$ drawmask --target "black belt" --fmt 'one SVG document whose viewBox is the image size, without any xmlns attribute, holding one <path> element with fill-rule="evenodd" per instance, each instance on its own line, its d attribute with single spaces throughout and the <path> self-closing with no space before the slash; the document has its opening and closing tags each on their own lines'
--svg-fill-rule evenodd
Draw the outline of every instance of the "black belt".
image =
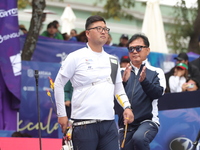
<svg viewBox="0 0 200 150">
<path fill-rule="evenodd" d="M 74 120 L 73 126 L 78 126 L 90 124 L 99 123 L 103 121 L 104 121 L 106 120 L 102 120 L 96 119 L 97 120 L 94 119 L 92 120 L 85 120 L 77 121 L 79 120 Z"/>
</svg>

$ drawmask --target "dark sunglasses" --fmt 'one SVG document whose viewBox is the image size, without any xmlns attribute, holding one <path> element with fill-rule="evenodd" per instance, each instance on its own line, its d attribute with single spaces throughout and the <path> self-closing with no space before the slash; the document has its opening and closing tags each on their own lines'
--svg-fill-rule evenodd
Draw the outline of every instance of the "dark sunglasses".
<svg viewBox="0 0 200 150">
<path fill-rule="evenodd" d="M 141 48 L 148 48 L 148 46 L 138 46 L 134 47 L 129 47 L 128 50 L 131 54 L 132 51 L 133 53 L 135 49 L 138 53 L 139 52 L 143 49 Z"/>
</svg>

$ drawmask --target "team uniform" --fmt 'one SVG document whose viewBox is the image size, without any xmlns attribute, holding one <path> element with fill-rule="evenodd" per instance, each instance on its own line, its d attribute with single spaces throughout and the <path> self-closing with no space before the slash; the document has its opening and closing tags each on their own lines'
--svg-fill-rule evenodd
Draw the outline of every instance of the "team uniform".
<svg viewBox="0 0 200 150">
<path fill-rule="evenodd" d="M 74 147 L 75 149 L 86 150 L 103 149 L 108 150 L 113 149 L 118 150 L 117 136 L 118 134 L 115 122 L 114 121 L 114 95 L 120 95 L 122 100 L 121 105 L 125 108 L 130 105 L 129 101 L 126 95 L 122 84 L 122 80 L 118 62 L 115 57 L 106 53 L 102 47 L 102 52 L 98 53 L 91 50 L 89 46 L 80 49 L 69 54 L 63 63 L 56 78 L 55 83 L 55 96 L 57 108 L 57 113 L 58 117 L 66 116 L 66 112 L 65 107 L 63 104 L 64 100 L 64 93 L 63 89 L 65 84 L 70 80 L 74 89 L 71 102 L 72 104 L 72 108 L 71 117 L 74 121 L 77 126 L 75 126 L 72 135 Z M 114 85 L 111 77 L 111 63 L 116 64 L 118 68 Z M 113 143 L 113 147 L 105 146 L 108 142 Z M 91 124 L 84 125 L 83 128 L 80 122 L 86 123 L 91 122 Z M 100 137 L 106 134 L 108 136 Z M 84 146 L 83 141 L 85 141 L 85 145 Z M 96 131 L 99 131 L 97 135 Z M 87 147 L 89 143 L 89 147 Z M 96 142 L 101 141 L 98 143 Z"/>
<path fill-rule="evenodd" d="M 158 98 L 162 96 L 164 92 L 166 86 L 166 82 L 164 74 L 164 72 L 159 68 L 154 67 L 149 65 L 149 64 L 147 60 L 142 62 L 144 63 L 141 65 L 140 69 L 137 68 L 132 65 L 132 68 L 131 75 L 127 82 L 124 82 L 124 85 L 126 93 L 130 101 L 131 105 L 134 115 L 134 121 L 130 124 L 128 126 L 128 130 L 126 138 L 126 141 L 124 149 L 129 150 L 139 149 L 144 150 L 149 149 L 148 145 L 155 136 L 157 134 L 159 126 L 158 109 L 157 105 L 158 101 Z M 124 127 L 122 117 L 122 111 L 119 107 L 117 111 L 119 115 L 120 138 L 121 142 L 123 139 Z M 141 72 L 144 65 L 146 66 L 146 78 L 141 82 L 139 81 L 139 77 Z M 139 147 L 134 147 L 134 143 L 138 143 Z M 144 141 L 140 143 L 139 142 L 139 141 Z M 141 139 L 138 141 L 136 140 Z"/>
</svg>

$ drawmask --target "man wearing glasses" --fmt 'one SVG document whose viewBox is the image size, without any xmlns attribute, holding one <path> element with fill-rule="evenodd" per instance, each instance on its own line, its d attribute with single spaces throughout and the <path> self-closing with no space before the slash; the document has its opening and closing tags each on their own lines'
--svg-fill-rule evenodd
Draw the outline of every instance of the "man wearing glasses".
<svg viewBox="0 0 200 150">
<path fill-rule="evenodd" d="M 125 70 L 121 72 L 123 77 L 123 82 L 125 89 L 125 91 L 130 101 L 132 110 L 134 115 L 134 121 L 130 124 L 128 124 L 128 127 L 124 126 L 121 113 L 119 113 L 119 124 L 120 142 L 124 142 L 122 150 L 149 150 L 150 148 L 149 144 L 153 140 L 157 133 L 160 125 L 159 124 L 158 114 L 157 101 L 164 93 L 165 88 L 166 84 L 164 73 L 160 68 L 156 68 L 150 65 L 147 60 L 147 56 L 149 55 L 150 51 L 148 38 L 144 35 L 140 34 L 134 34 L 128 42 L 127 47 L 129 52 L 130 64 L 127 65 Z"/>
<path fill-rule="evenodd" d="M 59 71 L 55 80 L 55 95 L 57 110 L 58 122 L 61 126 L 63 134 L 65 133 L 68 122 L 68 117 L 67 119 L 64 103 L 64 85 L 70 80 L 74 89 L 71 102 L 72 102 L 72 108 L 71 117 L 73 121 L 73 126 L 72 139 L 74 150 L 119 150 L 118 137 L 118 133 L 114 118 L 114 103 L 113 96 L 116 96 L 124 110 L 123 117 L 124 115 L 124 124 L 130 123 L 135 119 L 130 108 L 130 104 L 123 87 L 121 73 L 120 74 L 119 64 L 116 57 L 108 54 L 104 51 L 103 46 L 106 42 L 108 38 L 108 34 L 110 29 L 106 27 L 106 22 L 101 16 L 92 16 L 87 19 L 85 26 L 88 42 L 86 47 L 75 51 L 69 54 L 63 63 Z M 114 74 L 112 66 L 117 68 Z"/>
</svg>

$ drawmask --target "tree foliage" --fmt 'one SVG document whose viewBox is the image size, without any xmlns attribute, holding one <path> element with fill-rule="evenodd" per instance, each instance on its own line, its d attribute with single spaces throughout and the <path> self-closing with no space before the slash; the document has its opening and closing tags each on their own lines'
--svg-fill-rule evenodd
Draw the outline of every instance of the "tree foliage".
<svg viewBox="0 0 200 150">
<path fill-rule="evenodd" d="M 169 32 L 167 38 L 169 44 L 170 42 L 170 46 L 174 53 L 187 52 L 192 51 L 190 52 L 200 53 L 199 49 L 199 45 L 198 38 L 200 34 L 199 28 L 196 28 L 197 24 L 199 24 L 198 21 L 200 21 L 200 19 L 198 16 L 200 15 L 200 11 L 199 4 L 200 0 L 197 1 L 198 5 L 198 7 L 187 8 L 185 0 L 181 0 L 180 2 L 176 2 L 178 3 L 174 6 L 174 10 L 173 15 L 175 16 L 174 19 L 174 23 L 172 26 L 171 32 Z"/>
<path fill-rule="evenodd" d="M 18 6 L 18 10 L 19 9 L 27 8 L 25 7 L 31 3 L 27 0 L 18 0 L 18 4 L 17 2 Z"/>
<path fill-rule="evenodd" d="M 200 44 L 199 46 L 200 40 L 199 42 L 200 34 L 200 0 L 198 0 L 197 3 L 197 8 L 196 12 L 197 12 L 196 16 L 194 20 L 193 26 L 192 30 L 193 29 L 191 36 L 190 34 L 190 39 L 188 49 L 189 52 L 194 52 L 200 54 Z"/>
<path fill-rule="evenodd" d="M 127 13 L 126 9 L 129 9 L 135 6 L 135 0 L 97 0 L 95 4 L 95 6 L 99 3 L 104 3 L 103 10 L 105 11 L 101 12 L 100 11 L 98 12 L 94 12 L 97 14 L 102 16 L 106 19 L 112 18 L 118 20 L 120 20 L 120 18 L 133 19 L 133 15 L 132 15 L 128 13 Z"/>
<path fill-rule="evenodd" d="M 180 0 L 174 7 L 174 11 L 172 15 L 175 16 L 174 19 L 174 24 L 171 25 L 171 31 L 167 34 L 167 38 L 168 44 L 171 48 L 173 53 L 186 52 L 193 52 L 198 53 L 200 54 L 199 42 L 200 30 L 200 0 L 197 0 L 197 7 L 193 7 L 189 9 L 186 7 L 186 3 L 185 0 Z M 135 0 L 97 0 L 96 4 L 104 2 L 105 4 L 103 7 L 104 11 L 102 12 L 98 12 L 99 15 L 101 15 L 107 19 L 111 18 L 120 20 L 118 19 L 122 18 L 133 19 L 132 15 L 127 13 L 126 9 L 130 9 L 134 7 L 135 5 Z"/>
<path fill-rule="evenodd" d="M 174 7 L 174 11 L 172 15 L 175 16 L 174 20 L 174 24 L 171 25 L 170 33 L 169 31 L 167 34 L 167 40 L 168 45 L 172 50 L 173 53 L 186 52 L 190 51 L 193 52 L 198 53 L 200 54 L 199 40 L 200 32 L 200 0 L 197 0 L 197 7 L 195 7 L 188 9 L 186 6 L 185 0 L 180 0 Z M 96 0 L 95 5 L 96 7 L 97 5 L 98 4 L 103 3 L 103 11 L 99 12 L 95 12 L 95 14 L 98 14 L 102 16 L 107 19 L 114 18 L 112 19 L 120 20 L 120 18 L 133 19 L 133 15 L 129 14 L 126 10 L 133 8 L 135 5 L 135 0 Z M 29 0 L 18 0 L 18 8 L 24 8 L 29 4 Z M 58 0 L 62 2 L 64 1 L 62 0 Z M 36 1 L 38 0 L 34 0 L 32 1 Z"/>
</svg>

